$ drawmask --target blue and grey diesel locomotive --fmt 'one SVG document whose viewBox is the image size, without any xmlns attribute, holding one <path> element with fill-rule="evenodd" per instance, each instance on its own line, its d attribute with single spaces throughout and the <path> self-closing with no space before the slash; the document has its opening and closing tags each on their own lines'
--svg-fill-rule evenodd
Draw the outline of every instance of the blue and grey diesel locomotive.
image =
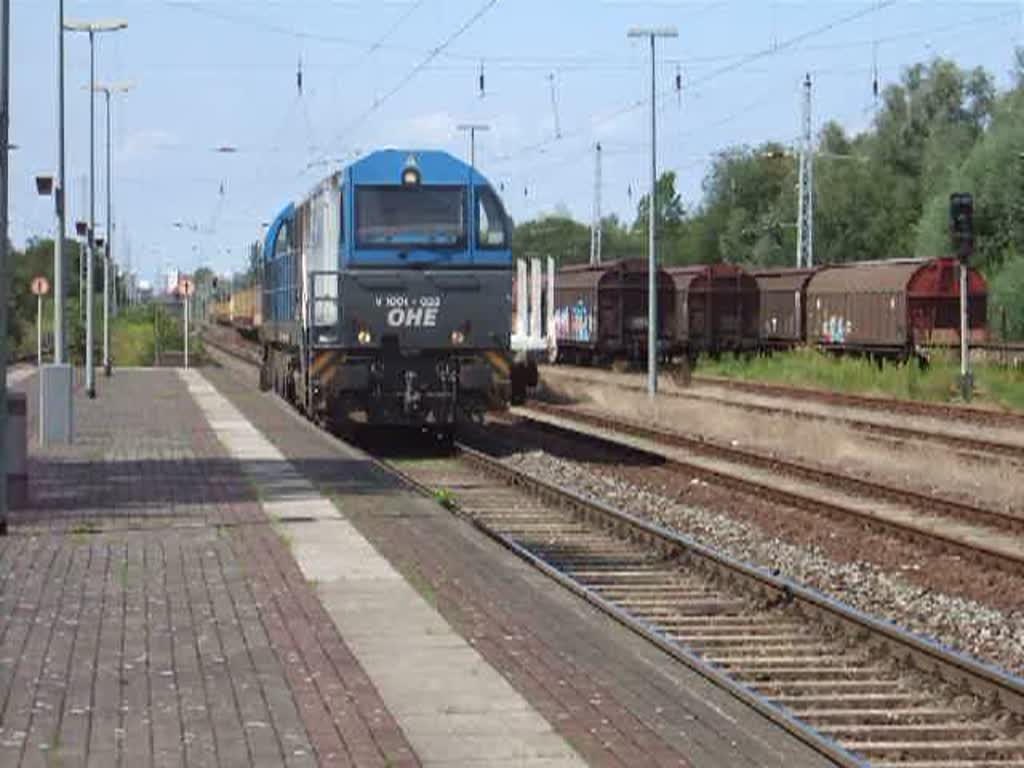
<svg viewBox="0 0 1024 768">
<path fill-rule="evenodd" d="M 263 302 L 261 387 L 274 390 L 318 422 L 342 425 L 356 423 L 421 427 L 451 436 L 458 410 L 479 412 L 508 391 L 512 281 L 511 223 L 497 194 L 482 175 L 444 151 L 381 150 L 364 157 L 320 183 L 304 201 L 285 207 L 268 229 L 261 259 Z"/>
</svg>

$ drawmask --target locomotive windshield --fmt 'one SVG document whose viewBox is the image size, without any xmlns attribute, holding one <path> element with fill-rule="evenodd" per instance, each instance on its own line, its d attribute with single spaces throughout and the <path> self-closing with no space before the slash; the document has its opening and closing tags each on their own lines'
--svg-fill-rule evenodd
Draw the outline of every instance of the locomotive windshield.
<svg viewBox="0 0 1024 768">
<path fill-rule="evenodd" d="M 466 242 L 465 201 L 465 190 L 460 187 L 422 186 L 406 187 L 373 187 L 363 186 L 356 189 L 356 239 L 358 247 L 367 248 L 421 247 L 426 248 L 451 247 L 464 247 Z"/>
</svg>

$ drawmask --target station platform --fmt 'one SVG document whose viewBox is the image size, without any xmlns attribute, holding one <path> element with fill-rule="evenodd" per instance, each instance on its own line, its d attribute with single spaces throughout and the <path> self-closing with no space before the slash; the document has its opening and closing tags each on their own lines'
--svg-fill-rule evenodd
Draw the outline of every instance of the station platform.
<svg viewBox="0 0 1024 768">
<path fill-rule="evenodd" d="M 0 544 L 0 765 L 381 766 L 816 766 L 829 764 L 768 722 L 575 597 L 556 590 L 546 578 L 434 503 L 410 491 L 360 451 L 312 427 L 272 396 L 257 391 L 254 374 L 242 367 L 201 370 L 122 370 L 98 379 L 98 398 L 88 401 L 76 387 L 76 444 L 42 449 L 36 441 L 35 375 L 8 384 L 29 394 L 29 506 L 10 515 L 10 533 Z"/>
</svg>

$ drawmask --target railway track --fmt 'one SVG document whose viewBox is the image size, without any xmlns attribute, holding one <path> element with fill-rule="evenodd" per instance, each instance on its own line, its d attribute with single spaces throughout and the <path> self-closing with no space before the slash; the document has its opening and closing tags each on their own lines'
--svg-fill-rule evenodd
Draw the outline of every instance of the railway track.
<svg viewBox="0 0 1024 768">
<path fill-rule="evenodd" d="M 882 411 L 888 413 L 901 413 L 943 420 L 951 420 L 976 425 L 1004 427 L 1019 429 L 1024 428 L 1024 414 L 986 409 L 973 406 L 923 402 L 834 392 L 808 387 L 794 387 L 778 384 L 732 379 L 723 377 L 693 376 L 693 382 L 754 393 L 794 399 L 813 400 L 824 403 Z"/>
<path fill-rule="evenodd" d="M 980 561 L 1013 574 L 1024 574 L 1024 516 L 989 509 L 825 469 L 695 437 L 648 424 L 542 403 L 532 403 L 529 407 L 512 409 L 515 415 L 536 422 L 544 428 L 568 432 L 573 436 L 615 444 L 668 461 L 673 467 L 721 485 L 817 514 L 856 520 L 895 535 L 956 554 L 972 562 Z"/>
<path fill-rule="evenodd" d="M 995 456 L 1024 463 L 1024 446 L 961 434 L 921 429 L 837 414 L 824 414 L 778 403 L 764 404 L 732 399 L 708 393 L 690 390 L 678 391 L 662 389 L 659 394 L 670 398 L 707 402 L 771 416 L 785 415 L 802 421 L 832 423 L 868 434 L 892 439 L 899 442 L 910 441 L 935 444 L 950 448 L 970 458 L 988 460 Z M 595 379 L 580 374 L 559 371 L 553 375 L 559 380 L 566 380 L 582 384 L 593 384 Z M 786 389 L 785 394 L 781 391 L 766 391 L 752 388 L 748 391 L 762 395 L 783 396 L 790 398 L 802 397 L 804 390 Z M 646 392 L 645 386 L 622 381 L 613 384 L 627 391 Z M 716 386 L 744 389 L 737 383 L 714 379 L 704 382 Z M 876 403 L 872 408 L 881 412 L 884 408 Z"/>
<path fill-rule="evenodd" d="M 531 477 L 483 453 L 460 445 L 455 455 L 423 461 L 389 460 L 388 465 L 424 492 L 439 494 L 453 510 L 544 572 L 841 765 L 911 766 L 930 768 L 940 766 L 1020 768 L 1024 765 L 1024 738 L 1015 735 L 1024 714 L 1024 681 L 866 616 L 820 594 L 724 556 L 678 534 Z"/>
<path fill-rule="evenodd" d="M 883 531 L 957 555 L 971 562 L 980 561 L 1009 573 L 1024 574 L 1024 552 L 1019 539 L 1006 541 L 1007 537 L 1024 537 L 1024 516 L 1002 512 L 807 465 L 642 424 L 575 409 L 571 410 L 537 402 L 527 409 L 515 409 L 515 414 L 536 420 L 537 413 L 554 418 L 542 422 L 548 428 L 568 430 L 579 436 L 573 425 L 588 425 L 606 433 L 593 437 L 607 441 L 615 435 L 630 435 L 664 447 L 676 448 L 726 464 L 711 464 L 658 454 L 676 466 L 720 484 L 786 505 L 837 518 L 854 518 Z M 207 338 L 207 343 L 250 364 L 258 364 L 258 356 L 250 342 L 233 343 Z M 631 449 L 651 453 L 651 446 L 632 444 Z M 783 477 L 794 478 L 795 486 L 780 482 Z M 749 472 L 750 467 L 763 471 L 761 476 Z M 844 491 L 849 495 L 842 497 L 836 491 Z"/>
<path fill-rule="evenodd" d="M 431 494 L 525 560 L 718 685 L 840 765 L 913 766 L 917 768 L 1024 768 L 1024 681 L 859 612 L 787 580 L 726 557 L 683 536 L 525 474 L 484 453 L 459 444 L 454 453 L 422 459 L 387 459 L 382 462 L 424 493 Z M 256 362 L 251 352 L 215 340 L 211 346 L 251 365 Z"/>
</svg>

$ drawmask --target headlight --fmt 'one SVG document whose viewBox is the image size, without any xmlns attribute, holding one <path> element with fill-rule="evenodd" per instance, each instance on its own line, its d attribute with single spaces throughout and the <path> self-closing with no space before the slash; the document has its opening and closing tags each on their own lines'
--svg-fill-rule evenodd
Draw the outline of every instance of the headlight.
<svg viewBox="0 0 1024 768">
<path fill-rule="evenodd" d="M 451 340 L 454 345 L 462 345 L 465 341 L 465 334 L 460 330 L 457 329 L 452 331 L 451 336 Z"/>
<path fill-rule="evenodd" d="M 367 329 L 361 329 L 357 335 L 357 339 L 360 344 L 367 345 L 371 343 L 372 339 L 372 334 Z"/>
</svg>

